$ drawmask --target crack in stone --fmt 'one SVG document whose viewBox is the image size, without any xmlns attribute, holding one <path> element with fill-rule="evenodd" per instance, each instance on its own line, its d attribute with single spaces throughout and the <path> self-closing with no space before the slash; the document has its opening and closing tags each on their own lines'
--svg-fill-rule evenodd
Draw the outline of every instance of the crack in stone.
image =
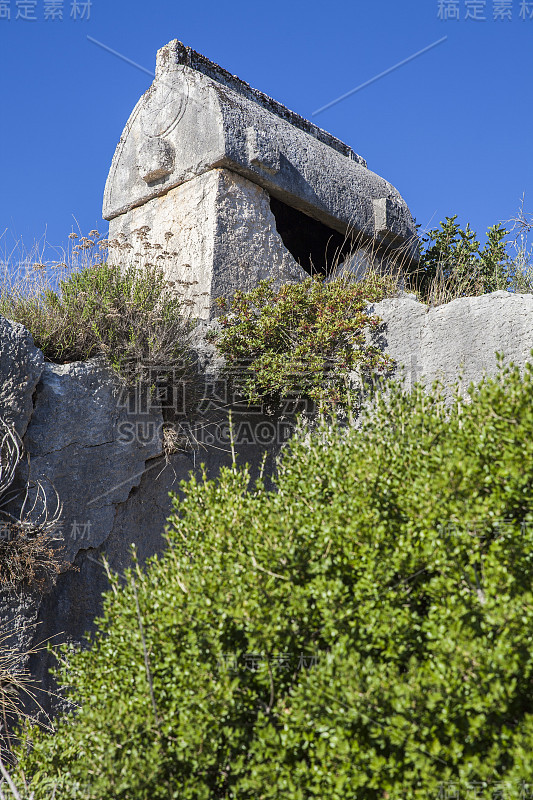
<svg viewBox="0 0 533 800">
<path fill-rule="evenodd" d="M 93 445 L 80 443 L 79 441 L 74 441 L 60 447 L 54 449 L 48 450 L 34 456 L 34 458 L 40 458 L 44 457 L 53 453 L 58 453 L 71 447 L 78 445 L 82 448 L 86 449 L 90 449 L 110 444 L 114 444 L 117 440 L 113 439 L 109 441 L 101 442 Z"/>
</svg>

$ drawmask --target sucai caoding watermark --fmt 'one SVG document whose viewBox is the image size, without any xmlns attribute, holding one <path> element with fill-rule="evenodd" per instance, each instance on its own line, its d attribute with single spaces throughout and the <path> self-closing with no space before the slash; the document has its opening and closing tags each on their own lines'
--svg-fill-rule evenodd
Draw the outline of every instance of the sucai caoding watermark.
<svg viewBox="0 0 533 800">
<path fill-rule="evenodd" d="M 533 20 L 533 0 L 437 0 L 437 18 L 443 21 L 458 21 L 462 20 L 477 21 L 510 21 L 514 19 Z"/>
<path fill-rule="evenodd" d="M 469 781 L 465 782 L 453 781 L 447 781 L 440 784 L 435 800 L 533 800 L 533 783 L 504 781 L 489 782 L 481 781 Z"/>
<path fill-rule="evenodd" d="M 275 414 L 270 413 L 266 403 L 250 403 L 243 397 L 242 388 L 237 376 L 204 378 L 200 381 L 184 377 L 181 368 L 151 367 L 146 370 L 134 385 L 122 388 L 116 406 L 123 414 L 117 426 L 118 441 L 130 445 L 136 442 L 144 446 L 164 442 L 170 433 L 173 439 L 184 444 L 194 442 L 196 446 L 214 446 L 226 450 L 232 445 L 257 445 L 264 446 L 285 444 L 293 435 L 298 413 L 312 414 L 316 407 L 297 386 L 279 402 Z M 231 425 L 227 418 L 231 410 Z"/>
<path fill-rule="evenodd" d="M 0 0 L 0 20 L 27 21 L 57 21 L 68 20 L 79 21 L 83 20 L 87 21 L 91 19 L 91 12 L 93 4 L 92 0 L 86 0 L 82 3 L 78 0 Z"/>
<path fill-rule="evenodd" d="M 247 374 L 247 363 L 221 376 L 205 376 L 199 371 L 200 381 L 189 375 L 184 376 L 184 368 L 180 366 L 150 365 L 140 371 L 140 376 L 133 385 L 122 386 L 118 401 L 118 408 L 125 409 L 128 414 L 137 416 L 150 415 L 159 411 L 170 412 L 176 416 L 185 416 L 193 412 L 200 415 L 213 411 L 232 407 L 236 413 L 246 413 L 246 415 L 264 415 L 269 413 L 268 402 L 250 402 L 246 397 L 244 387 Z M 291 380 L 291 389 L 280 400 L 276 410 L 281 413 L 294 414 L 303 411 L 311 413 L 315 410 L 315 404 L 305 395 L 306 387 L 298 383 L 299 376 L 295 374 Z"/>
<path fill-rule="evenodd" d="M 187 449 L 187 444 L 194 443 L 195 448 L 206 446 L 229 450 L 230 446 L 257 445 L 261 446 L 282 445 L 289 441 L 294 431 L 294 424 L 286 420 L 266 420 L 255 422 L 248 420 L 237 421 L 233 417 L 232 422 L 214 422 L 190 421 L 157 423 L 151 420 L 125 420 L 119 423 L 117 441 L 125 445 L 138 444 L 147 445 L 164 443 L 170 434 L 182 445 L 178 449 Z"/>
</svg>

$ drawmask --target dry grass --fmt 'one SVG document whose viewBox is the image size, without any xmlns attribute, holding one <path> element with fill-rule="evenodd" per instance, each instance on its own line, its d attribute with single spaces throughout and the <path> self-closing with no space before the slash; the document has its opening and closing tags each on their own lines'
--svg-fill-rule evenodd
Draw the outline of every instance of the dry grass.
<svg viewBox="0 0 533 800">
<path fill-rule="evenodd" d="M 429 306 L 438 306 L 446 304 L 458 298 L 478 296 L 484 293 L 483 284 L 478 274 L 465 274 L 460 271 L 449 271 L 448 266 L 441 263 L 427 290 L 422 297 L 418 288 L 417 278 L 420 270 L 414 270 L 409 279 L 410 288 L 419 298 L 423 302 Z"/>
<path fill-rule="evenodd" d="M 0 588 L 12 590 L 25 586 L 44 590 L 48 583 L 56 577 L 64 566 L 60 551 L 57 545 L 59 538 L 55 535 L 60 523 L 62 508 L 59 498 L 53 487 L 47 492 L 42 482 L 28 479 L 21 488 L 13 488 L 17 469 L 23 460 L 23 448 L 20 439 L 15 431 L 0 420 Z"/>
<path fill-rule="evenodd" d="M 24 585 L 44 591 L 54 577 L 60 574 L 66 564 L 58 558 L 58 549 L 52 546 L 52 539 L 49 533 L 39 533 L 35 535 L 28 535 L 15 524 L 12 529 L 12 539 L 0 541 L 0 587 L 7 589 L 17 589 Z"/>
<path fill-rule="evenodd" d="M 107 241 L 101 237 L 98 231 L 92 230 L 88 237 L 72 232 L 68 237 L 68 247 L 54 247 L 46 240 L 46 234 L 34 243 L 31 248 L 27 248 L 21 238 L 8 243 L 6 230 L 0 236 L 0 303 L 10 297 L 27 298 L 41 296 L 46 290 L 57 288 L 59 281 L 65 279 L 74 272 L 79 272 L 101 263 L 107 251 Z M 53 259 L 46 258 L 47 255 L 55 255 Z"/>
<path fill-rule="evenodd" d="M 4 267 L 5 279 L 0 288 L 0 314 L 22 324 L 30 331 L 36 344 L 48 359 L 56 363 L 67 363 L 103 355 L 123 379 L 132 384 L 147 374 L 153 376 L 154 369 L 161 367 L 164 373 L 180 370 L 185 374 L 190 368 L 188 338 L 191 328 L 187 301 L 174 290 L 175 284 L 166 280 L 162 268 L 148 259 L 124 268 L 109 265 L 101 260 L 107 250 L 108 241 L 98 239 L 94 230 L 93 237 L 82 237 L 71 255 L 79 256 L 74 261 L 58 263 L 54 272 L 37 262 L 29 267 L 27 261 L 18 262 L 18 269 Z"/>
<path fill-rule="evenodd" d="M 22 441 L 11 427 L 0 421 L 0 589 L 14 592 L 23 588 L 43 591 L 58 574 L 63 565 L 55 534 L 61 515 L 61 504 L 55 490 L 51 511 L 49 495 L 39 481 L 26 480 L 20 488 L 14 488 L 17 481 L 17 469 L 24 461 Z M 0 798 L 31 798 L 31 794 L 16 788 L 1 760 L 12 761 L 11 752 L 16 739 L 13 733 L 14 726 L 24 720 L 35 722 L 25 711 L 28 702 L 39 711 L 41 724 L 46 724 L 47 717 L 38 699 L 39 686 L 26 667 L 29 657 L 48 647 L 45 641 L 22 652 L 18 643 L 19 637 L 33 639 L 35 626 L 18 616 L 0 626 L 0 771 L 2 775 L 0 782 Z"/>
<path fill-rule="evenodd" d="M 353 225 L 349 225 L 342 244 L 335 248 L 327 248 L 326 259 L 328 266 L 326 280 L 333 280 L 341 277 L 358 281 L 364 278 L 369 279 L 372 274 L 388 278 L 395 291 L 400 291 L 405 288 L 407 278 L 414 266 L 413 256 L 416 251 L 418 240 L 416 236 L 411 237 L 403 242 L 393 241 L 386 241 L 375 236 L 371 237 L 355 229 Z"/>
<path fill-rule="evenodd" d="M 440 306 L 460 297 L 477 296 L 486 292 L 481 264 L 476 269 L 472 262 L 461 263 L 459 259 L 448 259 L 439 264 L 436 273 L 422 294 L 420 287 L 424 276 L 424 248 L 419 251 L 422 260 L 417 264 L 413 259 L 413 254 L 421 244 L 415 236 L 400 245 L 390 244 L 355 233 L 349 228 L 343 245 L 330 253 L 328 279 L 351 273 L 357 281 L 372 274 L 387 275 L 394 287 L 393 294 L 403 290 L 415 294 L 420 301 L 430 306 Z M 508 282 L 503 288 L 512 293 L 533 293 L 533 244 L 529 244 L 529 237 L 533 229 L 533 216 L 524 213 L 523 200 L 518 214 L 507 222 L 506 252 L 509 263 Z"/>
<path fill-rule="evenodd" d="M 512 218 L 508 222 L 512 239 L 511 246 L 513 253 L 513 262 L 515 266 L 515 270 L 513 291 L 520 293 L 533 293 L 533 243 L 530 244 L 529 237 L 533 231 L 533 215 L 524 212 L 524 198 L 522 198 L 520 208 L 516 216 Z"/>
<path fill-rule="evenodd" d="M 33 638 L 36 625 L 18 617 L 0 627 L 0 755 L 4 760 L 12 761 L 13 746 L 18 742 L 18 738 L 13 732 L 15 725 L 25 721 L 35 723 L 35 717 L 30 715 L 24 710 L 28 703 L 38 710 L 41 724 L 50 727 L 50 721 L 37 696 L 45 691 L 40 689 L 38 681 L 32 677 L 26 665 L 31 656 L 48 649 L 48 642 L 44 641 L 22 652 L 14 647 L 14 634 L 23 635 L 30 633 Z"/>
</svg>

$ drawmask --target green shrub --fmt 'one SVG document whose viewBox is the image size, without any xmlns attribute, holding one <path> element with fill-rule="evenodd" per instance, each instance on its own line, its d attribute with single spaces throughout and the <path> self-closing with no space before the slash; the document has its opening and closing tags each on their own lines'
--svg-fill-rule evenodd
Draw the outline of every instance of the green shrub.
<svg viewBox="0 0 533 800">
<path fill-rule="evenodd" d="M 434 305 L 441 305 L 459 297 L 476 296 L 500 290 L 521 293 L 533 293 L 533 279 L 532 250 L 528 238 L 533 226 L 532 218 L 523 213 L 523 207 L 517 216 L 507 223 L 512 224 L 509 230 L 500 223 L 489 227 L 486 234 L 487 240 L 483 248 L 468 222 L 463 230 L 457 221 L 457 215 L 448 217 L 435 228 L 428 231 L 418 242 L 418 264 L 416 269 L 409 268 L 405 277 L 406 285 L 417 294 L 422 302 Z"/>
<path fill-rule="evenodd" d="M 505 240 L 509 233 L 501 224 L 491 226 L 487 232 L 487 242 L 482 248 L 476 234 L 467 223 L 464 231 L 457 221 L 457 215 L 449 217 L 436 228 L 429 231 L 420 241 L 420 259 L 418 267 L 411 279 L 413 288 L 417 290 L 422 300 L 435 305 L 441 304 L 462 296 L 474 296 L 499 290 L 511 290 L 523 284 L 523 265 L 514 262 L 509 253 L 509 243 Z"/>
<path fill-rule="evenodd" d="M 0 796 L 1 800 L 34 800 L 32 793 L 24 776 L 21 776 L 11 771 L 12 765 L 10 760 L 6 759 L 6 765 L 0 757 L 0 771 L 1 775 L 0 782 Z M 54 800 L 54 787 L 52 789 L 48 800 Z"/>
<path fill-rule="evenodd" d="M 170 519 L 168 552 L 152 560 L 146 573 L 130 570 L 123 587 L 115 577 L 92 648 L 66 657 L 61 677 L 79 708 L 57 721 L 56 735 L 33 729 L 33 751 L 21 750 L 20 768 L 32 776 L 36 800 L 46 797 L 47 786 L 60 782 L 56 800 L 80 798 L 101 800 L 276 799 L 380 800 L 387 798 L 467 797 L 468 786 L 477 781 L 477 796 L 488 799 L 500 781 L 509 781 L 508 797 L 519 797 L 520 781 L 530 781 L 533 770 L 533 368 L 529 365 L 522 379 L 517 369 L 507 369 L 447 407 L 437 386 L 429 396 L 417 385 L 411 395 L 394 386 L 389 397 L 377 397 L 375 412 L 357 429 L 319 423 L 314 432 L 304 431 L 293 440 L 282 461 L 275 491 L 250 486 L 246 469 L 225 469 L 217 482 L 191 478 Z M 460 794 L 445 794 L 444 784 L 463 787 Z"/>
<path fill-rule="evenodd" d="M 36 344 L 48 359 L 57 363 L 66 363 L 104 355 L 118 373 L 127 378 L 135 376 L 140 366 L 164 365 L 169 369 L 187 362 L 186 336 L 189 330 L 189 324 L 186 319 L 184 300 L 173 292 L 160 268 L 147 266 L 141 268 L 133 266 L 121 271 L 119 267 L 103 264 L 97 264 L 80 271 L 75 271 L 66 278 L 59 281 L 59 291 L 47 287 L 29 296 L 15 292 L 3 292 L 0 297 L 0 313 L 8 318 L 21 323 L 30 331 Z"/>
<path fill-rule="evenodd" d="M 238 291 L 231 300 L 219 299 L 219 305 L 225 313 L 220 319 L 221 332 L 213 335 L 213 340 L 226 361 L 226 370 L 250 403 L 262 402 L 268 407 L 276 408 L 284 398 L 308 398 L 320 405 L 330 408 L 346 401 L 350 390 L 349 373 L 356 371 L 365 376 L 374 371 L 384 372 L 392 365 L 391 359 L 366 341 L 365 332 L 379 326 L 380 320 L 364 313 L 366 303 L 381 300 L 384 296 L 395 293 L 396 285 L 393 279 L 373 274 L 359 282 L 341 277 L 325 283 L 321 277 L 308 278 L 300 283 L 284 285 L 276 292 L 272 280 L 263 281 L 248 294 Z"/>
</svg>

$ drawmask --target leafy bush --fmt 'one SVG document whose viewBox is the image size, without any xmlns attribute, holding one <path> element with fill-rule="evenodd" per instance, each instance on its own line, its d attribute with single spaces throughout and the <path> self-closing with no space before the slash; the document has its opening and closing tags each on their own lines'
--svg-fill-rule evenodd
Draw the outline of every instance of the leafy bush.
<svg viewBox="0 0 533 800">
<path fill-rule="evenodd" d="M 490 227 L 487 232 L 487 242 L 483 248 L 468 223 L 464 231 L 457 222 L 457 215 L 449 217 L 436 228 L 429 231 L 420 243 L 420 259 L 419 266 L 414 276 L 413 286 L 419 293 L 422 300 L 436 305 L 461 296 L 474 296 L 499 290 L 507 290 L 512 282 L 513 268 L 505 239 L 509 232 L 500 223 Z"/>
<path fill-rule="evenodd" d="M 509 797 L 519 797 L 520 782 L 530 780 L 533 766 L 533 368 L 528 366 L 522 379 L 517 369 L 505 369 L 447 407 L 438 385 L 429 395 L 418 385 L 410 395 L 393 386 L 389 396 L 381 396 L 360 429 L 322 423 L 294 438 L 281 464 L 275 492 L 250 486 L 247 469 L 225 469 L 217 481 L 190 479 L 182 502 L 175 497 L 167 552 L 152 560 L 146 573 L 131 569 L 123 586 L 115 577 L 91 649 L 66 656 L 61 675 L 77 707 L 57 722 L 57 733 L 32 730 L 33 750 L 20 749 L 20 768 L 32 777 L 36 800 L 46 797 L 47 788 L 58 781 L 56 799 L 149 800 L 276 799 L 380 800 L 395 797 L 422 798 L 445 796 L 444 784 L 462 787 L 461 798 L 472 781 L 479 797 L 489 799 L 499 781 L 509 781 Z"/>
<path fill-rule="evenodd" d="M 118 373 L 129 379 L 135 376 L 140 366 L 165 365 L 169 370 L 187 363 L 186 336 L 189 330 L 183 299 L 173 292 L 161 269 L 153 266 L 136 267 L 132 266 L 122 271 L 118 267 L 105 264 L 96 264 L 60 280 L 58 292 L 50 288 L 29 296 L 13 292 L 4 292 L 0 298 L 0 314 L 23 324 L 31 333 L 36 344 L 49 360 L 60 363 L 82 360 L 99 355 L 105 356 Z"/>
<path fill-rule="evenodd" d="M 15 775 L 7 769 L 0 757 L 0 800 L 34 800 L 33 795 L 24 776 Z M 48 800 L 54 800 L 54 790 L 52 789 Z"/>
<path fill-rule="evenodd" d="M 332 407 L 347 400 L 350 390 L 350 373 L 356 371 L 365 376 L 374 371 L 383 372 L 392 366 L 392 361 L 376 347 L 367 344 L 364 332 L 379 326 L 380 319 L 363 313 L 367 302 L 382 300 L 385 295 L 395 293 L 396 285 L 393 279 L 373 274 L 358 282 L 341 276 L 326 283 L 320 277 L 308 278 L 300 283 L 283 285 L 277 292 L 271 280 L 263 281 L 249 293 L 237 292 L 231 300 L 219 299 L 219 306 L 226 313 L 220 318 L 221 332 L 212 336 L 215 344 L 226 360 L 226 370 L 250 403 L 263 402 L 267 407 L 276 408 L 284 398 L 309 398 L 322 406 Z"/>
</svg>

